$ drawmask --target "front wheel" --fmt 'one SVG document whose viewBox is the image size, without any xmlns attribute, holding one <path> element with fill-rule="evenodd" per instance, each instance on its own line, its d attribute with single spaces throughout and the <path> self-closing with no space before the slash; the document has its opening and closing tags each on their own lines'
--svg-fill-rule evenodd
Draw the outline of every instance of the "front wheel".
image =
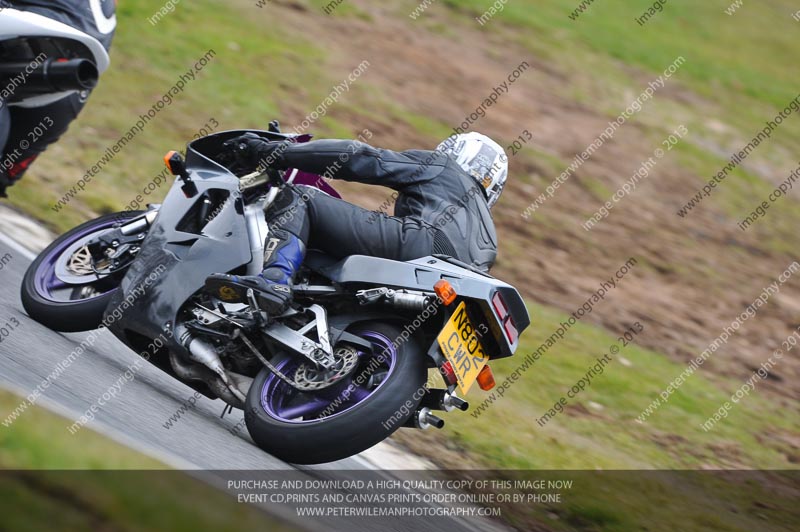
<svg viewBox="0 0 800 532">
<path fill-rule="evenodd" d="M 249 434 L 260 448 L 287 462 L 299 464 L 313 464 L 333 461 L 354 455 L 387 438 L 415 412 L 424 392 L 426 369 L 423 353 L 415 341 L 397 341 L 402 329 L 385 323 L 367 322 L 351 332 L 373 344 L 372 353 L 356 352 L 353 369 L 335 386 L 314 392 L 300 392 L 264 368 L 255 379 L 247 395 L 245 419 Z M 302 363 L 296 358 L 285 358 L 277 367 L 287 376 L 296 375 Z"/>
<path fill-rule="evenodd" d="M 60 236 L 36 257 L 27 270 L 21 286 L 21 297 L 23 306 L 31 318 L 54 330 L 62 332 L 75 332 L 95 329 L 101 324 L 104 312 L 117 289 L 124 274 L 124 270 L 105 275 L 96 273 L 87 246 L 89 242 L 118 223 L 123 223 L 140 215 L 142 211 L 131 211 L 120 213 L 110 214 L 88 221 Z"/>
</svg>

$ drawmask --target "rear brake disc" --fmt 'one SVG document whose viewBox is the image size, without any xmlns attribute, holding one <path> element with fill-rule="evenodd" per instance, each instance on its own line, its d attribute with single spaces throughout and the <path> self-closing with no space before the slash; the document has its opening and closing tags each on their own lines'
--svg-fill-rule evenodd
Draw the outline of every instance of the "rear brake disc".
<svg viewBox="0 0 800 532">
<path fill-rule="evenodd" d="M 354 348 L 347 346 L 343 346 L 334 350 L 333 355 L 335 362 L 333 367 L 329 369 L 321 369 L 305 362 L 300 365 L 295 372 L 294 377 L 294 381 L 298 388 L 308 391 L 315 391 L 327 388 L 339 382 L 353 371 L 356 367 L 358 363 L 358 353 Z"/>
</svg>

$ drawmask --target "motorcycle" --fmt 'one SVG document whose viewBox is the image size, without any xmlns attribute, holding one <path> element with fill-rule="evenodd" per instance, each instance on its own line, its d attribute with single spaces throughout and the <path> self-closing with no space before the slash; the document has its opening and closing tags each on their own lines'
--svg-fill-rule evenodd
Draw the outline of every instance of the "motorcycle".
<svg viewBox="0 0 800 532">
<path fill-rule="evenodd" d="M 3 103 L 11 107 L 39 107 L 55 102 L 76 91 L 90 90 L 96 86 L 100 74 L 108 68 L 109 56 L 102 44 L 94 38 L 67 25 L 35 13 L 22 11 L 7 7 L 0 7 L 0 95 Z"/>
<path fill-rule="evenodd" d="M 119 340 L 160 369 L 209 398 L 223 400 L 227 409 L 242 409 L 249 434 L 261 449 L 287 462 L 302 464 L 327 462 L 354 455 L 389 437 L 398 427 L 442 428 L 445 422 L 433 412 L 469 409 L 462 397 L 476 383 L 485 390 L 495 385 L 488 361 L 513 355 L 530 320 L 520 294 L 511 286 L 451 257 L 435 255 L 404 262 L 366 256 L 352 256 L 339 260 L 310 249 L 294 284 L 294 305 L 280 316 L 267 316 L 250 291 L 247 303 L 229 303 L 203 291 L 205 277 L 217 271 L 249 276 L 260 273 L 269 229 L 263 213 L 283 185 L 311 186 L 339 198 L 325 178 L 291 169 L 281 173 L 269 170 L 251 172 L 238 166 L 223 144 L 247 131 L 227 131 L 196 139 L 187 145 L 186 158 L 173 151 L 164 159 L 175 181 L 161 204 L 148 205 L 145 211 L 129 211 L 101 216 L 66 232 L 39 254 L 26 271 L 21 288 L 22 305 L 32 318 L 56 331 L 71 332 L 108 328 Z M 93 88 L 109 57 L 98 41 L 39 15 L 4 9 L 0 21 L 0 80 L 18 80 L 10 105 L 43 105 L 73 91 Z M 283 134 L 275 121 L 268 130 L 251 132 L 275 142 L 307 142 L 311 136 Z M 436 382 L 430 384 L 427 373 L 435 368 Z"/>
</svg>

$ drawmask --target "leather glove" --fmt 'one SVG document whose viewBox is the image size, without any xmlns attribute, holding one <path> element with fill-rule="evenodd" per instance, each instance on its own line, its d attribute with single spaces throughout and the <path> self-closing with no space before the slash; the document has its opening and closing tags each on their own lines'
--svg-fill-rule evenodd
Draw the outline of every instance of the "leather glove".
<svg viewBox="0 0 800 532">
<path fill-rule="evenodd" d="M 255 168 L 259 166 L 274 169 L 281 169 L 280 157 L 284 148 L 283 142 L 271 142 L 253 133 L 248 132 L 240 136 L 225 142 L 222 147 L 233 153 L 237 162 L 243 166 L 250 168 Z"/>
</svg>

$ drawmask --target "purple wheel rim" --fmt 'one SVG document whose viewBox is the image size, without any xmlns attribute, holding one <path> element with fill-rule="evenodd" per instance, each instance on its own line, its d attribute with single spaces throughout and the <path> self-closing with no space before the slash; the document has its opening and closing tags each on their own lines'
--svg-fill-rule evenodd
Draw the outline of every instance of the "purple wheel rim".
<svg viewBox="0 0 800 532">
<path fill-rule="evenodd" d="M 71 246 L 77 241 L 99 231 L 112 227 L 119 220 L 115 219 L 107 219 L 85 227 L 80 231 L 72 235 L 70 239 L 64 240 L 48 252 L 38 266 L 34 278 L 34 286 L 39 296 L 54 302 L 68 302 L 54 297 L 53 290 L 60 289 L 67 289 L 71 287 L 78 287 L 78 285 L 71 285 L 58 278 L 56 274 L 56 264 L 65 250 Z M 106 291 L 87 298 L 67 300 L 69 302 L 88 301 L 101 297 L 116 290 L 116 287 Z"/>
<path fill-rule="evenodd" d="M 359 361 L 355 370 L 341 383 L 315 393 L 304 393 L 296 390 L 273 374 L 269 374 L 263 385 L 261 392 L 261 406 L 269 416 L 287 423 L 310 423 L 339 416 L 351 410 L 377 392 L 387 381 L 395 369 L 397 358 L 397 351 L 389 338 L 374 331 L 365 330 L 354 333 L 374 344 L 373 354 L 359 352 Z M 363 385 L 352 383 L 363 375 L 367 377 L 381 372 L 386 369 L 386 374 L 377 386 L 368 389 Z M 283 374 L 291 374 L 299 365 L 300 361 L 295 358 L 288 358 L 276 366 Z M 372 360 L 382 357 L 386 353 L 379 365 L 371 373 L 365 372 Z"/>
</svg>

